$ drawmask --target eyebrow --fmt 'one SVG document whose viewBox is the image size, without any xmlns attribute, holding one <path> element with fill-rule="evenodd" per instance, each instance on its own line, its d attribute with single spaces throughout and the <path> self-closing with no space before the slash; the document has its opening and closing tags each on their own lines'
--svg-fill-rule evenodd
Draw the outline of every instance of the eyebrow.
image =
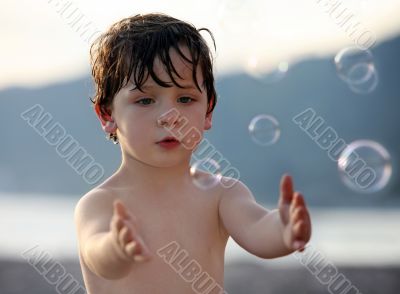
<svg viewBox="0 0 400 294">
<path fill-rule="evenodd" d="M 182 85 L 183 89 L 196 90 L 198 90 L 197 87 L 196 87 L 192 84 L 188 85 Z M 156 87 L 159 85 L 145 85 L 141 86 L 141 89 L 145 90 L 147 89 L 151 89 Z M 137 86 L 135 84 L 134 87 L 128 91 L 134 91 L 138 90 Z M 174 86 L 174 84 L 171 84 L 171 86 Z"/>
</svg>

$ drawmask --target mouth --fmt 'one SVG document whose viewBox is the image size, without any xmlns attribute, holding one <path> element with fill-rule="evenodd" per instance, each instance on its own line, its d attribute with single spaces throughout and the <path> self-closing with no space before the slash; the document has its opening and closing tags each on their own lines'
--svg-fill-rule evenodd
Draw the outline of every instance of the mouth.
<svg viewBox="0 0 400 294">
<path fill-rule="evenodd" d="M 177 138 L 171 137 L 166 137 L 161 140 L 156 143 L 179 143 L 179 140 L 175 139 Z"/>
</svg>

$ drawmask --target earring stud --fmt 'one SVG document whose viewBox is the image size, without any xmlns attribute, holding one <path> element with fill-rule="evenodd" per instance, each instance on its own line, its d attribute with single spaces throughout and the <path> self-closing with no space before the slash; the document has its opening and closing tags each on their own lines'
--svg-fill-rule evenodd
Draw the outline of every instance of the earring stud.
<svg viewBox="0 0 400 294">
<path fill-rule="evenodd" d="M 108 139 L 106 140 L 110 140 L 114 143 L 112 144 L 119 144 L 118 138 L 116 134 L 114 133 L 107 133 L 106 138 Z"/>
</svg>

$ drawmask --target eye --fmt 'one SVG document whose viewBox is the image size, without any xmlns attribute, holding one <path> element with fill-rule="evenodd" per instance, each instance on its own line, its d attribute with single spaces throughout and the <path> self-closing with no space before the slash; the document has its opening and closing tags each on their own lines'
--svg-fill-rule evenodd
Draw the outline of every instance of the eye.
<svg viewBox="0 0 400 294">
<path fill-rule="evenodd" d="M 135 102 L 138 104 L 147 105 L 152 104 L 150 103 L 154 100 L 150 98 L 144 98 L 142 99 L 141 99 Z"/>
<path fill-rule="evenodd" d="M 180 97 L 179 99 L 185 104 L 189 103 L 190 102 L 194 101 L 195 100 L 190 97 Z"/>
</svg>

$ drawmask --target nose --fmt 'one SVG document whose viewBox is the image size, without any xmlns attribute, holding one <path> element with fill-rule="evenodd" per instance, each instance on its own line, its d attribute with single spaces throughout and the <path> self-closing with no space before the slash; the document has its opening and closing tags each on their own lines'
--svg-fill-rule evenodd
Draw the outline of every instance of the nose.
<svg viewBox="0 0 400 294">
<path fill-rule="evenodd" d="M 174 108 L 172 108 L 166 112 L 162 113 L 157 120 L 157 125 L 163 127 L 172 127 L 178 124 L 180 119 L 180 115 L 178 110 Z"/>
</svg>

